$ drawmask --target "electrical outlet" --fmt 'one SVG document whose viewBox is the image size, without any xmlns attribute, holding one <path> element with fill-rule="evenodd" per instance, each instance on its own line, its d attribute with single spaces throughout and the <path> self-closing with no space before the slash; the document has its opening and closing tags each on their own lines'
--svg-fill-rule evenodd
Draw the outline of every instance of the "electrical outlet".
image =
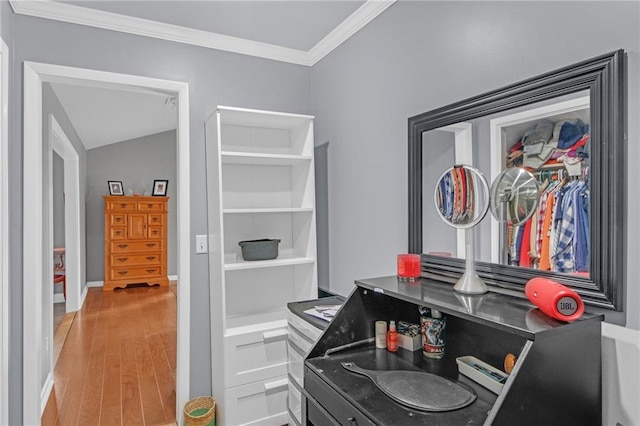
<svg viewBox="0 0 640 426">
<path fill-rule="evenodd" d="M 196 254 L 200 254 L 207 253 L 208 251 L 208 246 L 207 235 L 196 235 Z"/>
</svg>

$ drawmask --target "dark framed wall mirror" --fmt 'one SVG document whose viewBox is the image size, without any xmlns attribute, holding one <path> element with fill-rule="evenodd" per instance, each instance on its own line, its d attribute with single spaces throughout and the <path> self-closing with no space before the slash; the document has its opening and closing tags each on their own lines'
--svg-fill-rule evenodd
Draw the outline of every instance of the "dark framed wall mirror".
<svg viewBox="0 0 640 426">
<path fill-rule="evenodd" d="M 541 236 L 546 211 L 538 209 L 529 224 L 533 227 L 540 221 L 540 231 L 486 219 L 479 225 L 476 240 L 476 268 L 479 276 L 496 291 L 514 290 L 522 292 L 527 280 L 539 276 L 547 276 L 576 290 L 588 305 L 619 311 L 623 310 L 623 289 L 625 281 L 626 233 L 625 215 L 626 209 L 626 134 L 625 53 L 619 50 L 409 118 L 408 122 L 409 188 L 409 252 L 422 254 L 422 276 L 454 283 L 463 274 L 465 267 L 463 235 L 449 229 L 437 218 L 432 195 L 436 181 L 445 169 L 455 164 L 466 164 L 477 168 L 487 176 L 490 183 L 507 168 L 524 167 L 540 181 L 540 200 L 555 200 L 556 209 L 548 209 L 551 226 L 545 233 L 558 236 L 546 242 L 556 252 L 541 254 Z M 530 236 L 527 249 L 514 249 L 518 234 Z M 560 240 L 568 226 L 574 233 L 570 242 Z"/>
</svg>

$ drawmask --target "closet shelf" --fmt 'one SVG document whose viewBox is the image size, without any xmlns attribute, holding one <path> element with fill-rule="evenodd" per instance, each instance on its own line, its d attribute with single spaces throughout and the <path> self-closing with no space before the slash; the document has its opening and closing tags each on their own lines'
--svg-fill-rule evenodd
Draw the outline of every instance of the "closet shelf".
<svg viewBox="0 0 640 426">
<path fill-rule="evenodd" d="M 225 263 L 224 268 L 226 271 L 245 270 L 250 269 L 265 268 L 285 266 L 305 264 L 310 264 L 315 262 L 315 258 L 311 257 L 282 257 L 276 258 L 278 259 L 259 261 L 245 261 L 241 260 Z"/>
<path fill-rule="evenodd" d="M 305 213 L 312 212 L 315 210 L 312 208 L 303 207 L 301 208 L 241 208 L 233 209 L 235 208 L 224 209 L 223 212 L 225 214 L 245 214 L 268 213 Z"/>
<path fill-rule="evenodd" d="M 309 162 L 312 160 L 312 156 L 295 155 L 268 154 L 227 151 L 221 151 L 221 159 L 223 164 L 256 165 L 265 165 L 288 166 Z"/>
</svg>

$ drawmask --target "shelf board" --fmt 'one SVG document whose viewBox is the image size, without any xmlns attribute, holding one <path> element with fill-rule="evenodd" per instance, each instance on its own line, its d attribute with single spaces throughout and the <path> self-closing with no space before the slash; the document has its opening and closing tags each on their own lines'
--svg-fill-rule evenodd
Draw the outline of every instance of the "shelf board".
<svg viewBox="0 0 640 426">
<path fill-rule="evenodd" d="M 228 317 L 227 316 L 226 325 L 225 337 L 263 330 L 267 330 L 280 327 L 284 327 L 287 325 L 286 314 L 286 308 L 274 310 L 274 311 L 258 313 L 251 315 L 247 315 Z"/>
<path fill-rule="evenodd" d="M 225 271 L 231 271 L 264 268 L 285 266 L 305 264 L 313 263 L 316 259 L 312 257 L 282 257 L 282 256 L 276 259 L 259 261 L 245 261 L 241 260 L 225 263 L 224 267 Z"/>
<path fill-rule="evenodd" d="M 244 214 L 267 213 L 300 213 L 313 212 L 313 208 L 309 207 L 309 208 L 304 207 L 302 208 L 238 208 L 236 209 L 232 208 L 223 210 L 223 214 Z"/>
<path fill-rule="evenodd" d="M 313 157 L 309 156 L 297 155 L 292 155 L 257 153 L 226 151 L 221 151 L 222 164 L 256 165 L 266 165 L 289 166 L 311 161 Z"/>
</svg>

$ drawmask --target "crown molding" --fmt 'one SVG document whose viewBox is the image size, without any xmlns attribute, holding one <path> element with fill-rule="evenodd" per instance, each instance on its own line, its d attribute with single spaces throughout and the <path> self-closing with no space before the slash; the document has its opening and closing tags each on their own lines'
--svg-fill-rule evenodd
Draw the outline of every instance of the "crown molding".
<svg viewBox="0 0 640 426">
<path fill-rule="evenodd" d="M 307 53 L 310 65 L 314 65 L 374 19 L 398 0 L 367 0 L 364 4 L 341 23 L 311 49 Z"/>
<path fill-rule="evenodd" d="M 309 51 L 288 48 L 276 45 L 165 23 L 103 11 L 50 0 L 9 0 L 13 10 L 17 14 L 71 23 L 137 35 L 252 56 L 306 66 L 314 65 L 394 3 L 397 0 L 368 0 L 359 8 Z"/>
</svg>

